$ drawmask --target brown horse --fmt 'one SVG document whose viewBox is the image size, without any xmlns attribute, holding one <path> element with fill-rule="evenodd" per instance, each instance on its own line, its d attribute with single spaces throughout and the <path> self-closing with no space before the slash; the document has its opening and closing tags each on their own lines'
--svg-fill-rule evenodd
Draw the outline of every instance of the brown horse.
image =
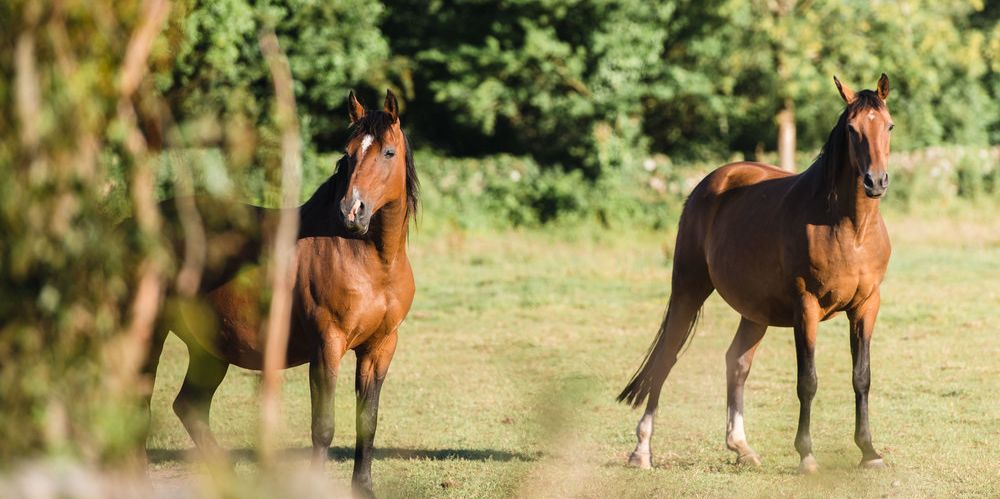
<svg viewBox="0 0 1000 499">
<path fill-rule="evenodd" d="M 297 242 L 296 277 L 287 360 L 288 368 L 308 362 L 312 405 L 313 463 L 325 463 L 334 432 L 334 392 L 341 360 L 348 350 L 356 351 L 357 436 L 352 484 L 365 496 L 373 493 L 370 473 L 380 391 L 397 344 L 397 329 L 409 310 L 414 296 L 414 279 L 406 251 L 409 220 L 417 208 L 418 182 L 408 141 L 400 127 L 396 98 L 388 91 L 383 111 L 366 111 L 352 93 L 349 98 L 351 134 L 336 171 L 300 209 L 300 231 Z M 209 409 L 213 395 L 231 364 L 250 369 L 262 369 L 261 290 L 265 281 L 258 261 L 273 233 L 277 210 L 246 206 L 232 207 L 218 201 L 198 199 L 206 229 L 206 265 L 195 305 L 168 297 L 145 372 L 153 378 L 167 331 L 172 330 L 186 343 L 190 356 L 187 374 L 173 407 L 198 448 L 212 455 L 221 453 L 209 429 Z M 166 230 L 178 253 L 183 246 L 181 224 L 173 222 Z M 161 204 L 168 220 L 178 220 L 173 201 Z"/>
<path fill-rule="evenodd" d="M 809 427 L 811 403 L 817 388 L 814 355 L 818 323 L 846 310 L 849 320 L 856 409 L 855 441 L 862 451 L 861 467 L 883 467 L 883 461 L 872 445 L 868 419 L 868 394 L 870 382 L 869 346 L 880 302 L 879 288 L 890 258 L 890 243 L 878 204 L 888 185 L 888 161 L 892 120 L 885 103 L 890 90 L 888 79 L 883 73 L 875 91 L 865 90 L 855 93 L 834 78 L 846 106 L 816 162 L 798 176 L 769 165 L 745 162 L 725 165 L 705 177 L 687 199 L 679 224 L 668 308 L 658 334 L 641 367 L 618 398 L 636 407 L 648 398 L 646 409 L 637 427 L 638 444 L 628 463 L 648 469 L 651 465 L 650 440 L 662 386 L 691 332 L 702 304 L 714 289 L 743 317 L 727 354 L 727 448 L 737 453 L 737 463 L 760 465 L 760 456 L 748 445 L 744 431 L 743 388 L 756 350 L 768 326 L 793 327 L 796 348 L 800 415 L 795 445 L 801 457 L 800 472 L 811 473 L 818 469 L 812 450 Z"/>
</svg>

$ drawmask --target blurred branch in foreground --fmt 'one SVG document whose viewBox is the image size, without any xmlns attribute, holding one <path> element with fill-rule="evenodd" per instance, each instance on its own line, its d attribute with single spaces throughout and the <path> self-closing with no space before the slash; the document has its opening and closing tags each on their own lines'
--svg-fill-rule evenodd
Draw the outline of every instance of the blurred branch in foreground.
<svg viewBox="0 0 1000 499">
<path fill-rule="evenodd" d="M 147 62 L 154 39 L 161 30 L 169 12 L 170 4 L 165 0 L 145 0 L 142 21 L 132 34 L 126 50 L 125 61 L 120 73 L 120 93 L 117 105 L 118 120 L 125 129 L 125 147 L 134 164 L 130 181 L 135 220 L 143 239 L 156 240 L 161 227 L 161 217 L 155 201 L 155 184 L 153 163 L 158 152 L 149 150 L 146 138 L 138 126 L 133 99 L 147 68 Z M 124 335 L 117 344 L 112 344 L 110 365 L 118 367 L 117 377 L 112 386 L 118 393 L 136 384 L 140 366 L 146 354 L 163 293 L 165 257 L 150 251 L 139 266 L 138 284 L 131 306 L 129 323 Z"/>
<path fill-rule="evenodd" d="M 267 30 L 261 35 L 260 44 L 273 80 L 276 98 L 275 105 L 276 118 L 281 134 L 282 204 L 270 262 L 270 281 L 273 291 L 266 326 L 264 359 L 259 453 L 264 464 L 272 464 L 276 430 L 281 418 L 281 372 L 285 367 L 295 269 L 295 242 L 298 231 L 298 196 L 300 185 L 300 151 L 301 147 L 292 78 L 287 61 L 278 44 L 278 40 L 273 31 Z"/>
</svg>

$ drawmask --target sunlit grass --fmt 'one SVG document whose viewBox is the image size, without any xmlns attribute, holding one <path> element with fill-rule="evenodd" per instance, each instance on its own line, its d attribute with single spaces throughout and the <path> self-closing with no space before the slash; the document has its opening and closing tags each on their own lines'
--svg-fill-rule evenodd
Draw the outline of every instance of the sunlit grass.
<svg viewBox="0 0 1000 499">
<path fill-rule="evenodd" d="M 374 475 L 377 493 L 392 496 L 492 497 L 518 495 L 609 497 L 688 496 L 988 496 L 1000 494 L 1000 466 L 993 443 L 1000 429 L 1000 405 L 994 397 L 1000 387 L 1000 331 L 993 325 L 1000 303 L 1000 226 L 995 216 L 968 210 L 964 215 L 900 214 L 887 216 L 894 243 L 893 260 L 883 288 L 883 305 L 873 344 L 871 414 L 875 444 L 891 467 L 878 473 L 856 470 L 860 454 L 853 442 L 853 396 L 846 322 L 842 316 L 823 324 L 818 342 L 819 391 L 814 404 L 813 443 L 823 472 L 816 477 L 799 477 L 793 441 L 797 417 L 793 342 L 789 329 L 771 328 L 755 360 L 747 389 L 747 433 L 765 461 L 761 470 L 738 470 L 724 444 L 725 412 L 724 354 L 739 318 L 717 295 L 709 299 L 693 344 L 668 380 L 654 436 L 654 470 L 642 471 L 624 467 L 638 414 L 612 400 L 640 361 L 658 325 L 669 289 L 671 235 L 592 229 L 579 232 L 506 231 L 501 233 L 415 232 L 410 250 L 418 285 L 417 301 L 401 331 L 398 350 L 383 392 Z M 173 338 L 166 347 L 154 399 L 153 473 L 166 481 L 183 480 L 191 466 L 182 459 L 191 442 L 168 407 L 187 363 L 182 343 Z M 252 448 L 257 414 L 257 373 L 232 368 L 216 399 L 211 423 L 223 445 L 236 449 Z M 353 357 L 343 364 L 338 387 L 336 434 L 329 473 L 348 482 L 354 441 Z M 309 403 L 306 368 L 286 372 L 284 446 L 295 450 L 309 447 Z M 241 450 L 237 472 L 250 474 L 256 465 Z M 307 452 L 289 452 L 287 460 L 306 462 Z"/>
</svg>

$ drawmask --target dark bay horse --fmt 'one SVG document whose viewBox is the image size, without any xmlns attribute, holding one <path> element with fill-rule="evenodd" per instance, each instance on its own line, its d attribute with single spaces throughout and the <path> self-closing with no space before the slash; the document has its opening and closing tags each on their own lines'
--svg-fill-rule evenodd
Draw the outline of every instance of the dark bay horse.
<svg viewBox="0 0 1000 499">
<path fill-rule="evenodd" d="M 417 208 L 418 182 L 407 137 L 400 128 L 396 98 L 388 91 L 383 111 L 366 111 L 352 93 L 349 98 L 351 134 L 336 171 L 300 209 L 300 231 L 297 242 L 296 277 L 287 360 L 288 367 L 309 363 L 312 416 L 313 462 L 325 463 L 334 432 L 334 392 L 341 360 L 348 350 L 356 351 L 357 439 L 352 483 L 358 492 L 371 496 L 372 485 L 370 473 L 380 391 L 397 344 L 397 329 L 411 306 L 415 288 L 406 249 L 409 221 Z M 185 301 L 168 297 L 144 372 L 153 378 L 168 329 L 184 340 L 190 355 L 188 370 L 173 408 L 199 449 L 210 454 L 222 454 L 209 429 L 209 409 L 213 395 L 231 364 L 250 369 L 262 369 L 262 289 L 266 288 L 266 277 L 258 262 L 272 235 L 278 211 L 244 205 L 232 206 L 217 200 L 197 199 L 206 232 L 206 263 L 197 299 Z M 161 204 L 168 222 L 167 233 L 179 253 L 183 247 L 183 235 L 173 201 Z"/>
<path fill-rule="evenodd" d="M 756 349 L 769 326 L 794 327 L 800 411 L 795 446 L 801 457 L 800 472 L 811 473 L 818 470 L 810 439 L 810 409 L 817 386 L 814 357 L 818 323 L 844 310 L 849 318 L 856 411 L 855 441 L 863 453 L 861 467 L 883 467 L 883 461 L 872 445 L 868 416 L 870 373 L 869 349 L 880 301 L 879 288 L 890 258 L 890 242 L 878 205 L 888 186 L 888 162 L 892 121 L 886 103 L 889 92 L 889 80 L 883 73 L 875 90 L 853 91 L 834 78 L 846 106 L 816 162 L 798 176 L 769 165 L 745 162 L 723 165 L 700 182 L 687 200 L 679 222 L 669 302 L 664 320 L 644 362 L 618 398 L 636 407 L 648 399 L 645 412 L 637 427 L 638 444 L 628 463 L 648 469 L 651 465 L 650 440 L 662 386 L 691 332 L 702 304 L 714 289 L 743 317 L 727 353 L 727 447 L 737 454 L 737 463 L 760 465 L 760 456 L 748 445 L 744 429 L 743 390 Z"/>
</svg>

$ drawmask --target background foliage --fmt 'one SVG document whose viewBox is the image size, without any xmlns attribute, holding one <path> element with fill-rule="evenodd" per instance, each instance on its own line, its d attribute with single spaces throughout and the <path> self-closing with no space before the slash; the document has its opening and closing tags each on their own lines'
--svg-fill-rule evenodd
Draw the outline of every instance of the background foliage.
<svg viewBox="0 0 1000 499">
<path fill-rule="evenodd" d="M 187 0 L 175 8 L 156 72 L 157 86 L 166 94 L 179 122 L 223 116 L 228 127 L 226 137 L 241 138 L 267 128 L 268 77 L 254 39 L 262 24 L 274 24 L 289 54 L 310 151 L 338 151 L 346 131 L 346 89 L 357 88 L 373 107 L 387 86 L 401 94 L 407 128 L 418 144 L 447 156 L 480 157 L 496 154 L 528 156 L 543 166 L 581 171 L 588 180 L 657 152 L 682 160 L 726 160 L 734 153 L 753 158 L 775 149 L 774 118 L 786 97 L 794 103 L 800 150 L 815 151 L 825 139 L 841 104 L 830 80 L 834 73 L 856 88 L 870 88 L 881 71 L 891 75 L 892 107 L 900 132 L 894 144 L 897 151 L 942 144 L 985 145 L 1000 141 L 998 8 L 976 0 L 949 2 L 910 0 L 900 2 L 757 0 L 668 1 L 652 3 L 635 0 L 388 1 L 383 4 L 353 0 L 262 2 L 239 0 L 199 3 Z M 261 148 L 231 155 L 238 161 L 260 160 Z M 260 132 L 264 146 L 273 142 L 273 133 Z"/>
<path fill-rule="evenodd" d="M 569 201 L 559 192 L 586 189 L 569 197 L 605 199 L 606 185 L 627 177 L 647 183 L 641 167 L 651 156 L 666 164 L 715 164 L 734 159 L 772 160 L 776 144 L 776 116 L 786 100 L 794 106 L 801 168 L 806 168 L 824 141 L 842 105 L 830 80 L 835 73 L 855 88 L 870 88 L 881 71 L 891 75 L 891 106 L 897 125 L 893 149 L 900 151 L 947 144 L 984 147 L 1000 143 L 1000 34 L 998 8 L 976 0 L 952 2 L 909 0 L 899 2 L 758 0 L 665 1 L 653 3 L 631 0 L 386 1 L 286 2 L 236 0 L 200 3 L 189 0 L 175 8 L 155 77 L 181 123 L 225 123 L 225 129 L 207 133 L 195 125 L 185 137 L 187 146 L 224 146 L 227 163 L 254 200 L 274 200 L 267 190 L 273 183 L 275 141 L 266 106 L 270 94 L 263 62 L 253 40 L 262 24 L 274 24 L 289 53 L 307 141 L 306 191 L 329 175 L 346 132 L 345 93 L 352 87 L 376 107 L 386 86 L 401 96 L 405 127 L 419 149 L 435 152 L 424 163 L 454 164 L 447 158 L 469 158 L 474 170 L 485 157 L 487 165 L 527 164 L 541 176 L 519 184 L 525 188 L 514 197 L 505 186 L 485 192 L 486 217 L 513 224 L 551 221 L 594 203 Z M 615 205 L 595 211 L 633 213 L 634 209 Z M 499 209 L 516 201 L 523 216 Z"/>
<path fill-rule="evenodd" d="M 0 202 L 0 435 L 0 463 L 35 453 L 70 453 L 90 458 L 107 457 L 133 444 L 137 423 L 130 413 L 130 390 L 113 390 L 116 372 L 107 356 L 127 319 L 123 316 L 132 275 L 124 263 L 128 252 L 123 235 L 112 228 L 117 216 L 105 208 L 109 183 L 123 183 L 135 173 L 131 164 L 112 172 L 103 160 L 121 150 L 125 132 L 115 114 L 118 72 L 126 39 L 138 22 L 138 2 L 97 3 L 65 2 L 55 13 L 35 2 L 6 2 L 0 5 L 0 65 L 5 76 L 0 88 Z M 91 7 L 116 13 L 114 18 L 92 15 Z"/>
</svg>

